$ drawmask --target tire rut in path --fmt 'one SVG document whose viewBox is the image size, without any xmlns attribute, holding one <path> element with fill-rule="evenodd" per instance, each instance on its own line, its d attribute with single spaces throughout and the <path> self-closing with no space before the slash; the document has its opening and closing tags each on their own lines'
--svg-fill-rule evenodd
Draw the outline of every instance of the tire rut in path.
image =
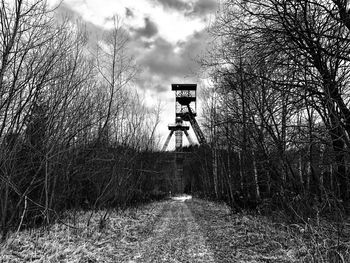
<svg viewBox="0 0 350 263">
<path fill-rule="evenodd" d="M 138 244 L 137 254 L 136 252 L 128 263 L 145 262 L 202 262 L 215 263 L 214 258 L 212 253 L 206 243 L 203 235 L 191 212 L 185 203 L 181 201 L 172 201 L 168 203 L 163 215 L 156 223 L 154 229 L 149 238 L 146 239 Z"/>
</svg>

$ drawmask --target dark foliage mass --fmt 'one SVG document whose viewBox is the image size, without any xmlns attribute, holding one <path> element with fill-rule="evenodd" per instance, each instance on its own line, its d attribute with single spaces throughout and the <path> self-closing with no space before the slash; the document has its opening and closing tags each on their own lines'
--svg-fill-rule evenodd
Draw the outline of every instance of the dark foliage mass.
<svg viewBox="0 0 350 263">
<path fill-rule="evenodd" d="M 116 16 L 114 20 L 114 29 L 105 33 L 94 48 L 88 41 L 88 36 L 84 26 L 57 16 L 55 12 L 49 10 L 44 0 L 30 1 L 13 1 L 0 0 L 0 144 L 0 229 L 4 239 L 9 231 L 26 227 L 51 224 L 63 212 L 68 209 L 90 209 L 94 211 L 103 208 L 121 207 L 165 196 L 164 190 L 158 187 L 161 176 L 157 171 L 159 154 L 154 152 L 157 146 L 155 130 L 159 122 L 159 109 L 147 109 L 132 86 L 132 82 L 138 70 L 132 58 L 127 55 L 127 38 Z"/>
<path fill-rule="evenodd" d="M 197 165 L 201 170 L 196 178 L 196 190 L 204 195 L 227 201 L 236 210 L 246 207 L 252 207 L 269 214 L 282 208 L 294 220 L 306 222 L 311 218 L 317 218 L 323 214 L 341 221 L 345 212 L 349 210 L 349 124 L 350 120 L 349 99 L 349 18 L 347 1 L 284 1 L 278 0 L 258 1 L 235 1 L 224 1 L 210 30 L 213 37 L 213 48 L 202 61 L 204 67 L 208 69 L 213 86 L 204 93 L 203 124 L 210 145 L 195 150 L 198 160 L 193 160 L 189 167 Z"/>
</svg>

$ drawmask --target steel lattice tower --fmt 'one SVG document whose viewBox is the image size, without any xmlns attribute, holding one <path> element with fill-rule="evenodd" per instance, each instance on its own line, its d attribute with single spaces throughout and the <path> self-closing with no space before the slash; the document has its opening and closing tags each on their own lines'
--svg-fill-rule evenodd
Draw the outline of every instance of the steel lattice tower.
<svg viewBox="0 0 350 263">
<path fill-rule="evenodd" d="M 175 111 L 176 115 L 175 124 L 168 126 L 170 132 L 166 140 L 162 150 L 165 151 L 167 148 L 171 138 L 175 132 L 175 166 L 175 178 L 183 178 L 183 161 L 184 157 L 182 151 L 182 144 L 183 134 L 184 132 L 190 144 L 192 145 L 194 144 L 188 133 L 189 126 L 183 124 L 183 121 L 188 121 L 191 125 L 198 140 L 199 144 L 205 144 L 206 142 L 205 138 L 195 118 L 196 116 L 196 94 L 197 84 L 172 84 L 172 90 L 175 91 Z M 183 183 L 181 186 L 183 190 Z"/>
<path fill-rule="evenodd" d="M 172 84 L 172 90 L 175 91 L 175 103 L 176 125 L 168 125 L 170 132 L 163 147 L 163 151 L 165 151 L 174 132 L 175 132 L 176 142 L 176 151 L 181 151 L 182 147 L 182 137 L 184 132 L 188 139 L 190 144 L 193 145 L 193 142 L 188 134 L 189 126 L 183 125 L 183 121 L 188 121 L 190 123 L 200 145 L 201 144 L 205 144 L 206 140 L 196 120 L 196 94 L 197 84 Z"/>
<path fill-rule="evenodd" d="M 190 144 L 193 145 L 193 142 L 187 131 L 189 130 L 189 126 L 183 124 L 181 117 L 176 117 L 175 122 L 175 124 L 172 124 L 168 125 L 168 130 L 169 128 L 170 132 L 167 138 L 162 150 L 165 151 L 167 148 L 171 138 L 174 133 L 175 133 L 175 150 L 178 152 L 182 152 L 182 145 L 183 132 L 184 132 Z"/>
</svg>

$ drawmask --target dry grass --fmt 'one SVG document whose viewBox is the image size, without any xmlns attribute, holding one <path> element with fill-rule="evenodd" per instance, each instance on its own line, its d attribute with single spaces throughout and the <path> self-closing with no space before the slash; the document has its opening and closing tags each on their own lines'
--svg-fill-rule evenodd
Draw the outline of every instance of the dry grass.
<svg viewBox="0 0 350 263">
<path fill-rule="evenodd" d="M 243 262 L 247 263 L 268 262 L 278 263 L 301 262 L 315 263 L 328 262 L 346 263 L 350 261 L 350 225 L 345 222 L 338 224 L 320 220 L 316 222 L 309 221 L 303 224 L 288 224 L 274 221 L 269 217 L 247 213 L 232 214 L 226 205 L 197 199 L 185 201 L 194 218 L 199 231 L 203 234 L 203 241 L 211 252 L 216 262 Z M 11 235 L 5 244 L 0 247 L 0 262 L 133 262 L 133 255 L 137 255 L 140 244 L 148 244 L 154 229 L 169 210 L 176 215 L 177 211 L 169 200 L 150 204 L 141 207 L 128 209 L 124 211 L 112 211 L 106 221 L 100 221 L 106 211 L 99 211 L 93 214 L 89 221 L 91 212 L 74 212 L 67 213 L 64 222 L 54 224 L 48 229 L 25 230 Z M 172 243 L 168 240 L 153 240 L 155 242 Z M 180 236 L 185 233 L 173 233 L 173 236 Z M 170 234 L 165 234 L 164 238 L 172 238 Z"/>
<path fill-rule="evenodd" d="M 282 263 L 293 262 L 317 263 L 326 262 L 335 262 L 346 263 L 350 262 L 350 225 L 343 222 L 341 232 L 336 223 L 331 223 L 328 221 L 324 221 L 318 224 L 310 222 L 306 224 L 289 224 L 273 221 L 270 217 L 252 214 L 245 212 L 237 214 L 231 214 L 230 210 L 226 205 L 195 199 L 187 203 L 201 228 L 208 238 L 207 241 L 214 253 L 217 262 L 278 262 Z"/>
<path fill-rule="evenodd" d="M 297 255 L 301 262 L 312 262 L 317 263 L 326 262 L 345 263 L 350 262 L 350 224 L 345 220 L 341 222 L 334 222 L 323 220 L 312 222 L 310 221 L 303 224 L 293 224 L 288 226 L 289 235 L 295 239 L 300 248 L 297 252 Z"/>
<path fill-rule="evenodd" d="M 101 218 L 105 213 L 105 211 L 98 211 L 92 215 L 89 226 L 86 225 L 92 212 L 72 212 L 68 213 L 63 223 L 57 223 L 53 225 L 48 229 L 27 230 L 12 234 L 7 241 L 0 249 L 0 262 L 127 262 L 130 254 L 136 248 L 135 244 L 141 239 L 148 235 L 152 228 L 158 216 L 161 214 L 164 203 L 160 202 L 156 202 L 142 207 L 128 209 L 124 211 L 112 211 L 105 222 L 101 222 Z"/>
</svg>

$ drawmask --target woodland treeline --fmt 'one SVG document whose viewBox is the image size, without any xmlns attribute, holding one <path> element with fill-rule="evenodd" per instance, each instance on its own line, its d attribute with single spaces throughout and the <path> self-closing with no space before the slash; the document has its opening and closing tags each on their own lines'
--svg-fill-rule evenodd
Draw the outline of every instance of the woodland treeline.
<svg viewBox="0 0 350 263">
<path fill-rule="evenodd" d="M 128 39 L 119 22 L 118 17 L 114 17 L 114 27 L 103 35 L 97 45 L 93 46 L 89 42 L 89 36 L 83 25 L 58 16 L 55 11 L 48 8 L 44 0 L 29 1 L 17 0 L 13 1 L 1 0 L 0 5 L 0 180 L 0 224 L 3 239 L 10 229 L 49 223 L 64 209 L 83 208 L 99 209 L 103 207 L 122 206 L 148 199 L 155 195 L 153 180 L 156 154 L 151 154 L 157 145 L 157 139 L 155 131 L 159 121 L 159 107 L 151 110 L 145 106 L 142 98 L 133 87 L 132 81 L 139 70 L 127 49 Z"/>
<path fill-rule="evenodd" d="M 223 3 L 209 32 L 214 39 L 212 51 L 202 60 L 203 66 L 209 70 L 209 78 L 214 88 L 207 90 L 203 115 L 205 131 L 210 141 L 212 162 L 201 162 L 202 172 L 197 179 L 199 183 L 195 183 L 201 192 L 229 202 L 234 206 L 253 206 L 285 209 L 297 218 L 305 218 L 325 212 L 343 211 L 349 207 L 349 184 L 350 108 L 349 104 L 350 56 L 350 17 L 348 1 L 338 0 L 307 0 L 303 1 L 283 0 L 230 0 Z M 201 156 L 207 156 L 202 149 Z"/>
</svg>

